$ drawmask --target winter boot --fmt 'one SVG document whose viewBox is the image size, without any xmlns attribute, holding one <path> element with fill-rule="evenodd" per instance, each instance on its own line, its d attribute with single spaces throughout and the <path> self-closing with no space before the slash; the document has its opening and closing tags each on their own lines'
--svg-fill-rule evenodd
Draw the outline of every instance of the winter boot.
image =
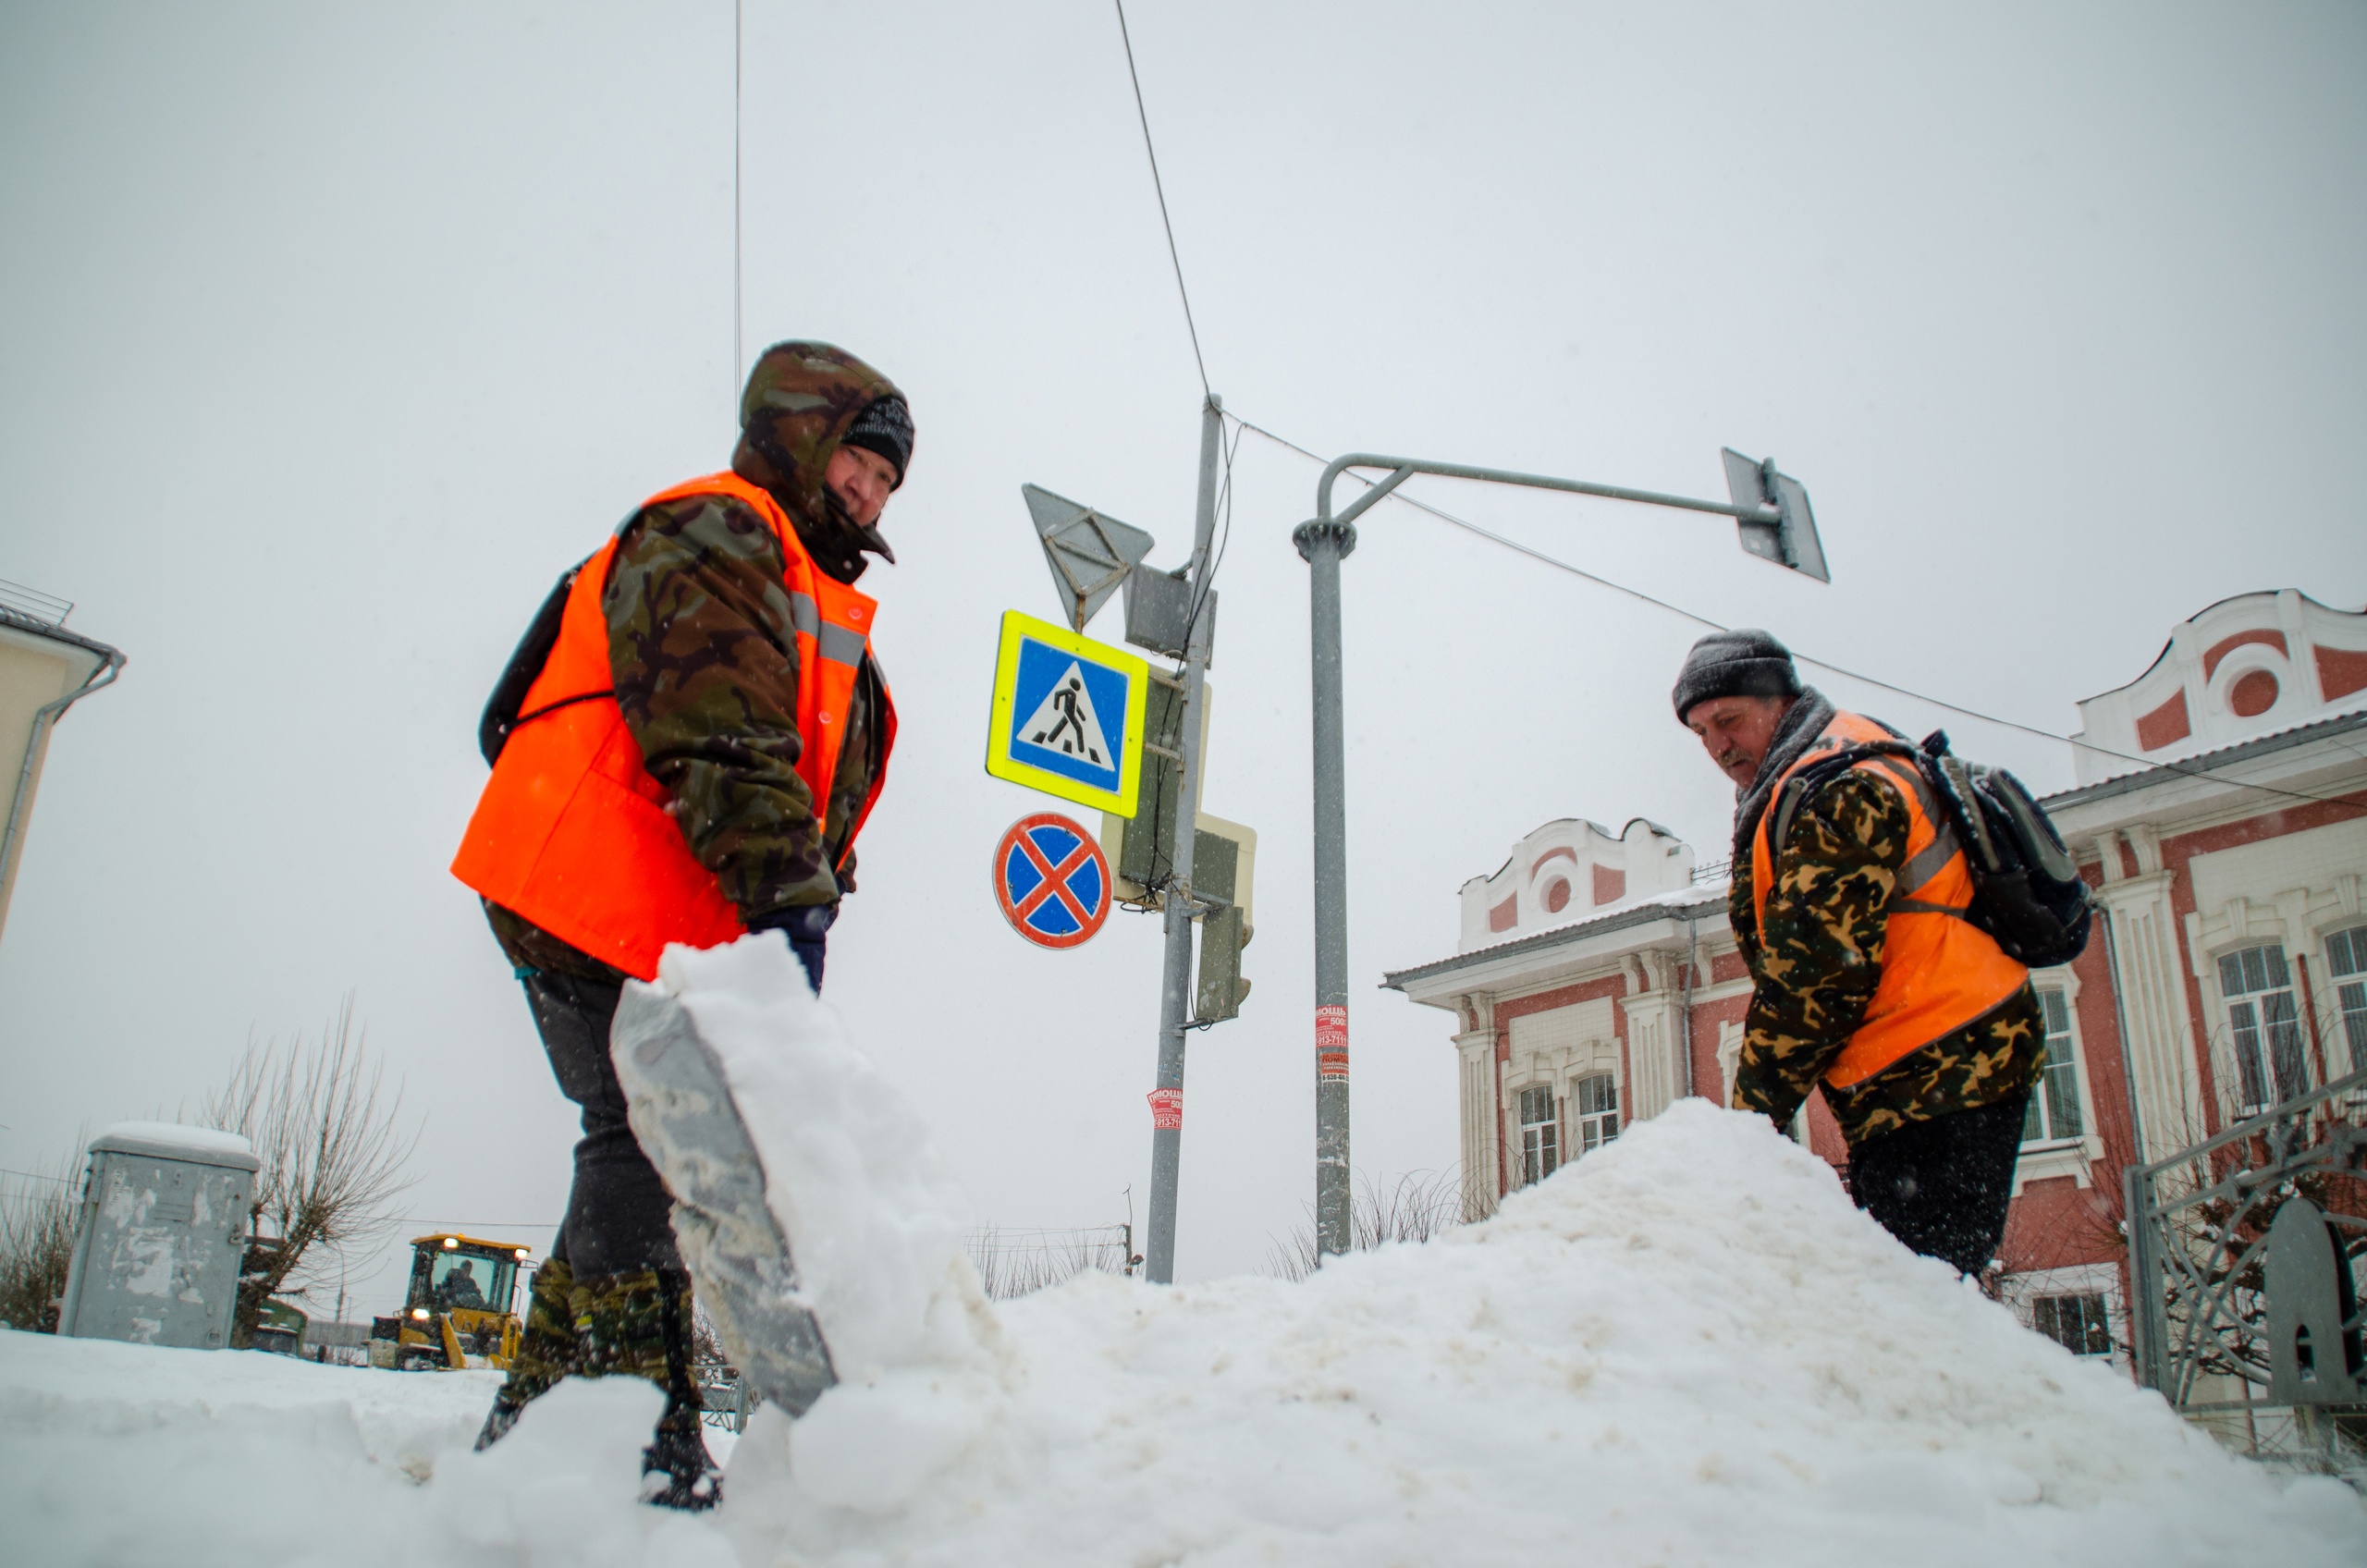
<svg viewBox="0 0 2367 1568">
<path fill-rule="evenodd" d="M 705 1444 L 703 1424 L 704 1397 L 694 1375 L 694 1323 L 692 1282 L 686 1271 L 669 1268 L 659 1270 L 662 1293 L 660 1306 L 665 1354 L 667 1404 L 656 1427 L 653 1442 L 644 1454 L 644 1497 L 661 1506 L 694 1511 L 711 1508 L 721 1501 L 721 1477 Z"/>
<path fill-rule="evenodd" d="M 752 1390 L 794 1417 L 803 1414 L 837 1379 L 819 1324 L 803 1299 L 789 1243 L 767 1203 L 764 1165 L 732 1098 L 724 1069 L 681 1003 L 652 986 L 628 986 L 611 1029 L 612 1054 L 634 1133 L 673 1197 L 672 1226 L 728 1361 L 741 1368 Z"/>
<path fill-rule="evenodd" d="M 509 1433 L 526 1405 L 565 1377 L 583 1371 L 574 1328 L 575 1312 L 570 1297 L 576 1286 L 570 1264 L 561 1258 L 545 1261 L 531 1277 L 528 1309 L 516 1355 L 474 1446 L 482 1452 Z"/>
<path fill-rule="evenodd" d="M 701 1393 L 692 1374 L 692 1301 L 688 1276 L 679 1268 L 647 1268 L 587 1283 L 579 1290 L 576 1332 L 586 1375 L 644 1377 L 666 1392 L 667 1403 L 644 1457 L 644 1500 L 665 1506 L 693 1510 L 710 1508 L 719 1500 L 719 1474 L 704 1444 Z"/>
</svg>

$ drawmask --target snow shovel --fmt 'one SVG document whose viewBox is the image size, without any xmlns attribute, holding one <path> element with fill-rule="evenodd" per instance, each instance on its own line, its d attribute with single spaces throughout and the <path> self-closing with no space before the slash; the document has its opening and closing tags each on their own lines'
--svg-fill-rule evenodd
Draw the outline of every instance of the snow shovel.
<svg viewBox="0 0 2367 1568">
<path fill-rule="evenodd" d="M 728 1355 L 755 1392 L 796 1417 L 838 1381 L 820 1326 L 802 1296 L 791 1247 L 767 1202 L 765 1168 L 734 1101 L 723 1068 L 681 1002 L 651 986 L 628 985 L 611 1027 L 611 1053 L 628 1104 L 629 1123 L 673 1197 L 672 1223 L 684 1260 Z"/>
</svg>

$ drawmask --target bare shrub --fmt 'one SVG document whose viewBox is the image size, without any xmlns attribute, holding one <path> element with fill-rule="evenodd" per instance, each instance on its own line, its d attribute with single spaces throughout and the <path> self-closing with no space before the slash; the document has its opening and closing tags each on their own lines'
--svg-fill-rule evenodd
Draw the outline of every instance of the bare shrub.
<svg viewBox="0 0 2367 1568">
<path fill-rule="evenodd" d="M 50 1334 L 56 1330 L 79 1222 L 80 1161 L 70 1153 L 50 1167 L 10 1179 L 10 1186 L 0 1196 L 0 1324 L 16 1329 Z"/>
<path fill-rule="evenodd" d="M 1463 1194 L 1459 1170 L 1407 1172 L 1385 1188 L 1368 1175 L 1358 1176 L 1351 1199 L 1351 1250 L 1371 1250 L 1391 1243 L 1421 1243 L 1463 1222 Z M 1318 1263 L 1317 1237 L 1310 1210 L 1309 1223 L 1269 1246 L 1267 1272 L 1287 1280 L 1301 1280 L 1315 1271 Z"/>
<path fill-rule="evenodd" d="M 414 1182 L 402 1172 L 420 1138 L 415 1127 L 407 1139 L 399 1129 L 401 1090 L 386 1094 L 383 1061 L 371 1060 L 363 1033 L 354 1025 L 350 995 L 319 1037 L 309 1042 L 300 1035 L 284 1050 L 275 1042 L 248 1049 L 223 1089 L 206 1100 L 202 1114 L 205 1124 L 248 1137 L 260 1162 L 252 1211 L 255 1231 L 241 1270 L 231 1344 L 247 1348 L 267 1301 L 276 1294 L 299 1294 L 334 1277 L 339 1255 L 375 1246 L 399 1221 L 391 1204 Z"/>
</svg>

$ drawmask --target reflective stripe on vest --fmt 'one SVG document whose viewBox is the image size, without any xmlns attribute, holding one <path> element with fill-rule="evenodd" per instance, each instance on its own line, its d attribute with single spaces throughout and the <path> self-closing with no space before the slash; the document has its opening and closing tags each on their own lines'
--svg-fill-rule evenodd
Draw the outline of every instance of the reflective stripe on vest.
<svg viewBox="0 0 2367 1568">
<path fill-rule="evenodd" d="M 1881 977 L 1863 1021 L 1824 1074 L 1825 1084 L 1846 1089 L 1870 1078 L 1919 1048 L 1963 1028 L 2014 995 L 2027 980 L 2028 969 L 2005 955 L 1992 937 L 1962 917 L 1973 899 L 1971 872 L 1917 768 L 1905 758 L 1877 755 L 1853 765 L 1891 783 L 1906 802 L 1910 820 L 1907 853 L 1887 908 Z M 1779 778 L 1754 833 L 1751 864 L 1754 923 L 1763 941 L 1764 912 L 1773 879 L 1769 820 L 1790 776 L 1849 745 L 1895 741 L 1889 731 L 1861 716 L 1840 711 L 1815 742 Z"/>
<path fill-rule="evenodd" d="M 711 947 L 743 935 L 742 920 L 713 874 L 693 856 L 671 811 L 671 796 L 649 773 L 614 698 L 603 596 L 617 545 L 612 538 L 579 572 L 562 615 L 559 636 L 514 726 L 481 797 L 451 871 L 475 891 L 588 954 L 646 981 L 668 943 Z M 798 660 L 798 723 L 803 746 L 796 770 L 811 790 L 816 815 L 825 822 L 847 718 L 877 608 L 876 601 L 818 571 L 777 502 L 764 490 L 727 472 L 659 493 L 645 507 L 704 495 L 730 496 L 759 513 L 780 539 Z M 847 825 L 838 864 L 842 866 L 883 785 L 896 729 L 892 702 L 880 680 L 879 763 L 865 800 Z"/>
</svg>

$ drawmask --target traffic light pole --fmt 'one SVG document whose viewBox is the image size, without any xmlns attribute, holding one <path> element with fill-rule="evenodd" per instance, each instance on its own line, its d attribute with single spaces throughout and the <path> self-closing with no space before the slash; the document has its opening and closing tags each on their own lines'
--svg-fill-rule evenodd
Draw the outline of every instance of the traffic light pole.
<svg viewBox="0 0 2367 1568">
<path fill-rule="evenodd" d="M 1333 460 L 1318 482 L 1316 517 L 1297 526 L 1292 539 L 1309 567 L 1312 653 L 1317 1098 L 1317 1239 L 1318 1256 L 1345 1254 L 1352 1244 L 1343 727 L 1340 564 L 1356 545 L 1355 520 L 1417 473 L 1518 485 L 1730 516 L 1738 521 L 1746 547 L 1821 577 L 1823 562 L 1803 491 L 1766 462 L 1757 482 L 1767 505 L 1729 504 L 1555 477 L 1357 452 Z M 1392 472 L 1339 515 L 1332 512 L 1332 488 L 1339 475 L 1349 469 L 1384 469 Z"/>
<path fill-rule="evenodd" d="M 1191 619 L 1185 635 L 1185 702 L 1180 741 L 1181 760 L 1170 879 L 1163 893 L 1164 959 L 1154 1119 L 1151 1183 L 1145 1256 L 1145 1278 L 1155 1283 L 1171 1283 L 1181 1147 L 1182 1095 L 1190 1011 L 1195 901 L 1191 888 L 1201 777 L 1200 721 L 1208 654 L 1207 598 L 1214 564 L 1212 556 L 1219 464 L 1222 445 L 1221 400 L 1211 393 L 1204 403 L 1195 546 L 1190 561 Z"/>
</svg>

